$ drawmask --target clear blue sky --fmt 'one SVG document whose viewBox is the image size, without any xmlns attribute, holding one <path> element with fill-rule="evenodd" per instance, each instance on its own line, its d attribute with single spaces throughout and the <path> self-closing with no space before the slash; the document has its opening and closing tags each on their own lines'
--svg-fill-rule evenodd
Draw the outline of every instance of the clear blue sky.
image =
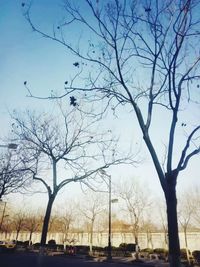
<svg viewBox="0 0 200 267">
<path fill-rule="evenodd" d="M 45 39 L 33 32 L 30 27 L 24 19 L 21 5 L 22 1 L 16 0 L 0 0 L 0 33 L 1 37 L 0 44 L 0 111 L 1 133 L 0 137 L 6 135 L 10 121 L 8 111 L 15 109 L 20 109 L 22 110 L 26 108 L 41 109 L 41 106 L 48 108 L 48 102 L 43 102 L 25 97 L 27 93 L 22 82 L 27 81 L 34 94 L 39 95 L 48 95 L 51 90 L 62 91 L 64 82 L 73 70 L 73 66 L 74 58 L 61 46 L 54 42 Z M 33 18 L 46 30 L 52 30 L 52 25 L 57 23 L 58 17 L 62 16 L 62 11 L 60 11 L 60 4 L 63 1 L 55 0 L 35 0 L 33 3 Z M 135 168 L 120 167 L 118 171 L 110 171 L 115 180 L 125 175 L 130 177 L 137 176 L 148 182 L 152 192 L 161 191 L 157 177 L 147 152 L 144 152 L 146 159 L 142 165 Z M 122 142 L 135 144 L 139 140 L 141 136 L 137 138 L 134 134 L 138 135 L 140 131 L 136 129 L 136 123 L 130 123 L 130 117 L 132 120 L 132 115 L 127 115 L 123 114 L 119 124 L 119 131 L 123 132 L 126 127 L 125 135 Z M 193 182 L 197 185 L 199 177 L 199 158 L 192 161 L 185 173 L 181 175 L 179 179 L 178 188 L 188 188 Z M 159 128 L 155 128 L 155 134 L 159 137 Z M 117 128 L 117 123 L 113 121 L 113 127 Z M 162 123 L 163 119 L 162 117 L 159 123 Z M 73 32 L 72 34 L 77 34 L 77 32 Z"/>
</svg>

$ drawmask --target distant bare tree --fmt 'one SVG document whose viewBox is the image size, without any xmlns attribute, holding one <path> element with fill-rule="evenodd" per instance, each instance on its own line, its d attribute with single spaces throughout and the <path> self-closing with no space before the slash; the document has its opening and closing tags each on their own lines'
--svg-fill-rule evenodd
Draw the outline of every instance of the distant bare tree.
<svg viewBox="0 0 200 267">
<path fill-rule="evenodd" d="M 9 239 L 9 235 L 12 231 L 12 222 L 9 215 L 7 213 L 6 216 L 4 218 L 2 226 L 2 232 L 4 232 L 5 236 L 5 240 Z"/>
<path fill-rule="evenodd" d="M 198 229 L 200 228 L 200 191 L 199 186 L 195 186 L 189 189 L 189 193 L 190 192 L 192 191 L 192 194 L 190 194 L 190 203 L 192 203 L 193 207 L 193 211 L 192 215 L 193 219 L 193 222 Z"/>
<path fill-rule="evenodd" d="M 34 181 L 38 182 L 44 186 L 48 194 L 48 201 L 44 219 L 41 240 L 41 247 L 44 247 L 46 240 L 51 212 L 54 201 L 59 191 L 68 184 L 72 182 L 79 182 L 87 185 L 92 181 L 97 179 L 99 170 L 107 168 L 111 165 L 116 165 L 125 161 L 130 162 L 127 157 L 121 157 L 116 151 L 116 142 L 109 131 L 101 133 L 95 129 L 98 118 L 88 117 L 75 107 L 65 111 L 60 105 L 56 116 L 51 116 L 44 113 L 38 114 L 28 111 L 22 115 L 15 113 L 13 115 L 13 134 L 18 141 L 24 154 L 25 163 L 32 172 Z"/>
<path fill-rule="evenodd" d="M 75 216 L 77 212 L 77 208 L 76 210 L 75 205 L 72 201 L 68 201 L 64 204 L 64 208 L 62 208 L 62 214 L 63 215 L 59 216 L 59 226 L 60 232 L 63 233 L 63 243 L 68 242 L 69 244 L 72 238 L 72 237 L 70 234 L 72 229 L 74 228 Z"/>
<path fill-rule="evenodd" d="M 190 259 L 190 255 L 188 246 L 187 233 L 188 230 L 192 223 L 196 209 L 196 205 L 193 201 L 193 199 L 194 198 L 190 197 L 191 193 L 186 192 L 184 193 L 183 193 L 180 199 L 179 209 L 178 210 L 178 214 L 179 222 L 182 228 L 184 233 L 185 245 L 187 257 L 187 260 L 189 265 L 191 264 Z"/>
<path fill-rule="evenodd" d="M 33 233 L 34 233 L 39 230 L 40 225 L 41 227 L 42 221 L 40 220 L 40 216 L 30 213 L 32 214 L 27 214 L 24 222 L 24 229 L 29 231 L 29 247 L 32 243 L 32 237 Z"/>
<path fill-rule="evenodd" d="M 147 248 L 149 248 L 154 249 L 153 245 L 152 234 L 154 232 L 158 230 L 156 229 L 158 229 L 156 225 L 152 222 L 151 217 L 147 217 L 146 220 L 144 220 L 141 226 L 140 230 L 141 232 L 145 232 L 146 233 L 147 241 Z"/>
<path fill-rule="evenodd" d="M 151 204 L 149 192 L 145 191 L 145 190 L 140 183 L 139 185 L 135 178 L 134 180 L 130 182 L 126 182 L 120 185 L 117 190 L 116 194 L 118 194 L 120 198 L 124 201 L 125 205 L 124 211 L 127 213 L 131 227 L 131 230 L 134 238 L 134 242 L 137 246 L 138 244 L 138 236 L 140 228 L 142 225 L 143 220 L 144 216 L 146 210 L 149 209 Z"/>
<path fill-rule="evenodd" d="M 164 243 L 166 250 L 168 247 L 168 229 L 167 218 L 165 210 L 166 210 L 166 206 L 164 202 L 163 204 L 162 201 L 158 206 L 159 210 L 160 211 L 158 211 L 161 222 L 161 228 L 164 234 L 164 239 L 165 245 Z"/>
<path fill-rule="evenodd" d="M 94 252 L 93 251 L 93 235 L 95 224 L 96 221 L 98 217 L 105 209 L 104 202 L 101 194 L 99 193 L 94 192 L 90 192 L 81 200 L 81 204 L 79 206 L 79 210 L 82 215 L 85 219 L 85 225 L 89 234 L 89 239 L 90 253 Z"/>
<path fill-rule="evenodd" d="M 25 214 L 24 212 L 20 210 L 19 212 L 15 213 L 12 219 L 12 223 L 14 231 L 16 231 L 16 235 L 15 239 L 17 242 L 19 235 L 20 231 L 24 228 L 26 215 Z"/>
</svg>

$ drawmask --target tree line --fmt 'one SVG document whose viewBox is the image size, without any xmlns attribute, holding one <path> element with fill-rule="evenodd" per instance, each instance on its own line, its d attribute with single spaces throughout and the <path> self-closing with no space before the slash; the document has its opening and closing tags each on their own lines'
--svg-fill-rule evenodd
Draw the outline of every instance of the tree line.
<svg viewBox="0 0 200 267">
<path fill-rule="evenodd" d="M 140 245 L 138 241 L 139 233 L 146 233 L 148 246 L 149 248 L 153 248 L 152 237 L 152 233 L 161 232 L 167 237 L 167 221 L 166 216 L 163 212 L 163 206 L 156 207 L 152 200 L 153 199 L 145 189 L 137 190 L 142 185 L 131 182 L 127 183 L 127 187 L 122 187 L 116 186 L 114 197 L 118 198 L 118 204 L 113 204 L 119 207 L 113 208 L 112 219 L 112 232 L 125 233 L 132 233 L 133 243 Z M 74 237 L 74 233 L 89 233 L 89 238 L 88 242 L 91 253 L 93 249 L 93 233 L 103 233 L 108 232 L 108 206 L 105 197 L 105 193 L 99 193 L 89 190 L 87 194 L 83 194 L 78 201 L 68 200 L 62 206 L 62 210 L 59 206 L 55 207 L 50 219 L 48 229 L 48 233 L 60 233 L 62 236 L 62 244 L 68 244 L 75 243 Z M 43 222 L 44 214 L 40 211 L 31 211 L 20 209 L 14 212 L 7 202 L 6 210 L 1 209 L 1 232 L 7 239 L 10 233 L 15 232 L 15 240 L 18 240 L 20 232 L 25 232 L 29 233 L 29 244 L 32 244 L 32 237 L 33 233 L 42 233 Z M 185 195 L 190 193 L 188 191 L 181 195 L 178 218 L 180 229 L 184 234 L 186 252 L 188 253 L 188 260 L 190 255 L 187 239 L 187 233 L 190 231 L 200 231 L 199 206 L 195 204 L 199 202 L 199 190 L 191 197 L 189 202 L 185 200 Z M 168 240 L 166 237 L 165 242 L 165 250 L 168 246 Z M 132 193 L 135 187 L 135 194 L 129 194 L 131 189 Z"/>
</svg>

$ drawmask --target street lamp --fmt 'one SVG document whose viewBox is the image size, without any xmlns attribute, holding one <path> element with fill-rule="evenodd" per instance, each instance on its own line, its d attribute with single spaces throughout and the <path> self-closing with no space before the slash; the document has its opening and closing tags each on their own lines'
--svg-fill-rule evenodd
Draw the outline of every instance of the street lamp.
<svg viewBox="0 0 200 267">
<path fill-rule="evenodd" d="M 0 147 L 4 147 L 9 149 L 13 149 L 16 150 L 18 146 L 19 145 L 14 143 L 10 143 L 5 145 L 0 145 Z"/>
<path fill-rule="evenodd" d="M 109 201 L 109 221 L 108 238 L 108 252 L 107 259 L 108 261 L 112 260 L 112 254 L 111 237 L 111 203 L 114 203 L 118 202 L 118 199 L 113 199 L 112 201 L 111 196 L 111 175 L 108 175 L 105 170 L 101 169 L 103 170 L 100 170 L 100 173 L 105 176 L 107 176 L 109 180 L 108 185 Z"/>
<path fill-rule="evenodd" d="M 107 260 L 111 260 L 112 258 L 112 254 L 111 239 L 111 175 L 107 175 L 107 176 L 109 179 L 109 225 L 108 240 L 108 253 Z"/>
</svg>

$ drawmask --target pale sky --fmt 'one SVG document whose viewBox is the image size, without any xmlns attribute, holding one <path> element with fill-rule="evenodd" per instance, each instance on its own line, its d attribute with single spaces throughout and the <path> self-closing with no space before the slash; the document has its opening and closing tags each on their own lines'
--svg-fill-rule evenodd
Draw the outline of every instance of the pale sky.
<svg viewBox="0 0 200 267">
<path fill-rule="evenodd" d="M 1 36 L 0 47 L 0 113 L 1 131 L 0 138 L 4 137 L 7 133 L 9 128 L 10 120 L 8 112 L 17 109 L 23 110 L 27 108 L 39 110 L 44 109 L 48 110 L 51 105 L 46 101 L 37 100 L 26 97 L 27 92 L 23 84 L 26 80 L 35 95 L 40 95 L 47 96 L 51 90 L 62 92 L 65 81 L 73 71 L 73 63 L 75 59 L 68 53 L 65 48 L 52 41 L 43 38 L 32 31 L 22 14 L 21 0 L 0 0 L 0 34 Z M 117 133 L 121 135 L 121 142 L 127 146 L 127 148 L 131 145 L 135 150 L 138 146 L 142 146 L 142 156 L 144 160 L 137 168 L 124 166 L 108 170 L 108 173 L 112 175 L 113 183 L 125 176 L 131 179 L 134 175 L 147 184 L 153 195 L 162 195 L 162 190 L 159 184 L 158 178 L 155 172 L 149 155 L 142 141 L 142 136 L 133 115 L 125 113 L 120 115 L 119 120 L 109 121 L 109 123 Z M 33 3 L 33 18 L 42 25 L 43 30 L 51 30 L 51 25 L 57 23 L 57 19 L 62 15 L 59 5 L 63 1 L 55 0 L 35 0 Z M 190 162 L 187 170 L 181 173 L 178 182 L 178 190 L 183 191 L 193 186 L 191 185 L 199 186 L 199 157 L 197 157 Z M 69 184 L 58 198 L 57 202 L 61 201 L 66 197 L 77 197 L 80 191 L 78 185 L 72 186 Z M 10 197 L 23 203 L 24 199 L 31 203 L 37 203 L 40 196 L 21 196 L 15 195 Z M 157 126 L 153 130 L 156 139 L 160 139 L 160 129 L 164 129 L 165 125 L 163 118 L 157 121 Z M 199 116 L 196 111 L 192 111 L 187 117 Z M 80 31 L 75 32 L 69 34 L 78 34 Z M 161 137 L 161 145 L 163 141 L 164 137 Z M 41 195 L 41 199 L 45 198 Z"/>
</svg>

